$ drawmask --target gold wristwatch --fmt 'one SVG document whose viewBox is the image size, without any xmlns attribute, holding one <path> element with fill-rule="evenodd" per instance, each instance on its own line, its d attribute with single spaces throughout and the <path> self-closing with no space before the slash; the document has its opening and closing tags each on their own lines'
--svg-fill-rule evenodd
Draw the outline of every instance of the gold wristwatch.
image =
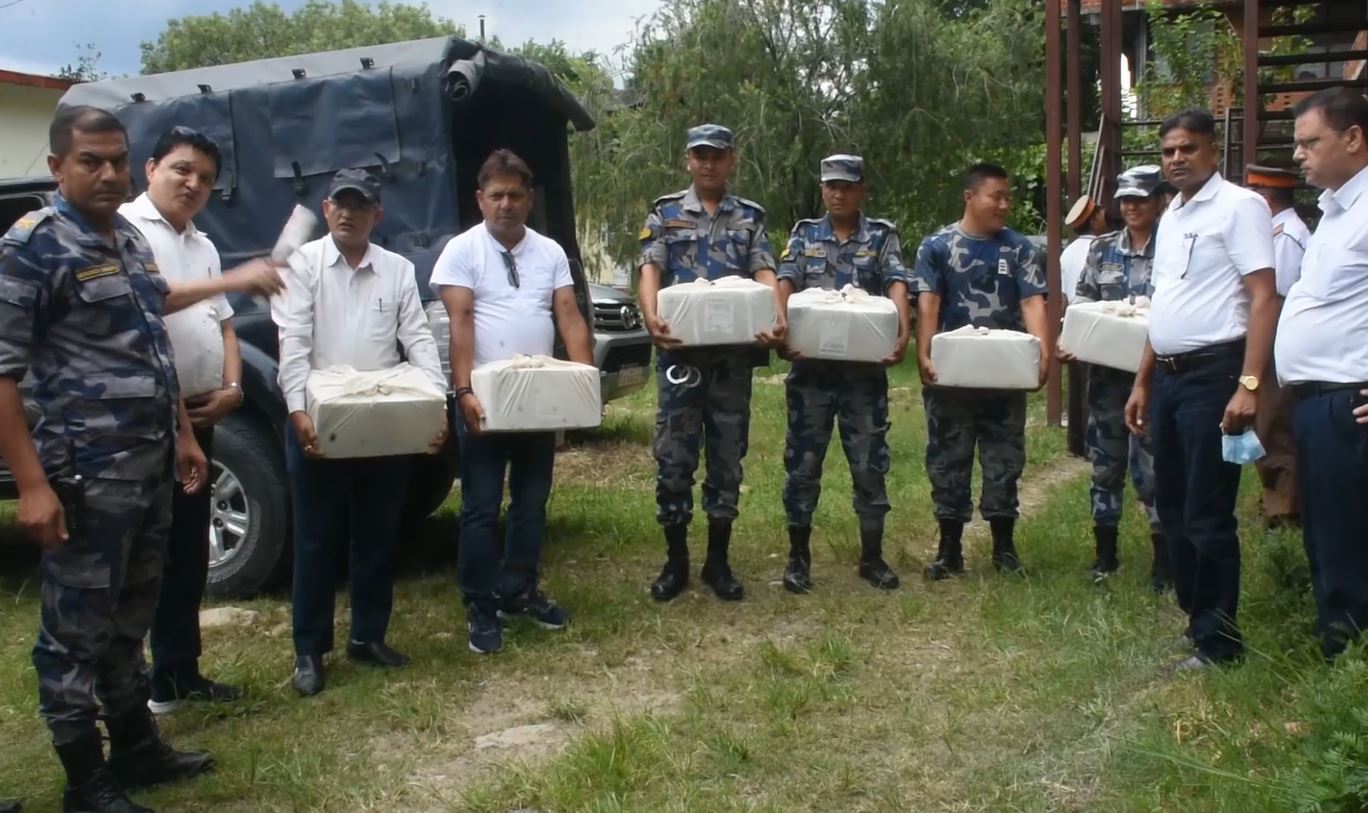
<svg viewBox="0 0 1368 813">
<path fill-rule="evenodd" d="M 1260 383 L 1259 378 L 1253 375 L 1241 375 L 1238 380 L 1241 386 L 1251 392 L 1257 392 Z"/>
</svg>

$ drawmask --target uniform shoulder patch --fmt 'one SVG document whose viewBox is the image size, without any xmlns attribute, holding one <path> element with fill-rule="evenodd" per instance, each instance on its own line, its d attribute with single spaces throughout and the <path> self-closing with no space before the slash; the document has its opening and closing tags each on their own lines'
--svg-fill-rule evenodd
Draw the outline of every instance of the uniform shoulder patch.
<svg viewBox="0 0 1368 813">
<path fill-rule="evenodd" d="M 739 196 L 735 196 L 736 200 L 743 205 L 751 208 L 763 215 L 766 211 L 764 207 L 753 201 Z"/>
<path fill-rule="evenodd" d="M 879 218 L 867 218 L 867 223 L 893 231 L 897 231 L 897 226 L 890 220 Z"/>
<path fill-rule="evenodd" d="M 639 234 L 639 240 L 643 241 L 652 238 L 652 229 L 648 226 L 643 226 Z"/>
<path fill-rule="evenodd" d="M 653 208 L 663 203 L 682 199 L 686 195 L 688 190 L 682 190 L 676 192 L 663 195 L 655 199 L 652 204 Z"/>
<path fill-rule="evenodd" d="M 1283 234 L 1285 230 L 1285 224 L 1279 224 L 1273 228 L 1272 235 L 1277 236 Z"/>
<path fill-rule="evenodd" d="M 53 210 L 47 206 L 38 210 L 27 213 L 15 222 L 4 236 L 4 240 L 18 245 L 25 245 L 37 228 L 53 214 Z"/>
</svg>

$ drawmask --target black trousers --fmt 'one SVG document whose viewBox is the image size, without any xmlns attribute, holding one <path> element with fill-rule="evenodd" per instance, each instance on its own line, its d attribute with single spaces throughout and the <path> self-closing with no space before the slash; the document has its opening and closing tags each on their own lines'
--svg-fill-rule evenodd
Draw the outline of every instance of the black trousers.
<svg viewBox="0 0 1368 813">
<path fill-rule="evenodd" d="M 158 600 L 149 635 L 154 679 L 197 675 L 201 644 L 199 614 L 208 572 L 209 550 L 209 526 L 211 511 L 211 489 L 209 483 L 196 494 L 186 495 L 177 482 L 172 501 L 172 520 Z M 212 459 L 213 430 L 195 428 L 194 434 L 207 458 Z"/>
</svg>

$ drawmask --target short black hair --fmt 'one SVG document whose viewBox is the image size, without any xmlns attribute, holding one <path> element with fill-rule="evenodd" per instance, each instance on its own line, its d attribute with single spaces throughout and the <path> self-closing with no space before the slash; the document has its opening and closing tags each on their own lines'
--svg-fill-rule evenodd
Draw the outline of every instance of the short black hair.
<svg viewBox="0 0 1368 813">
<path fill-rule="evenodd" d="M 51 153 L 59 158 L 65 156 L 71 149 L 75 132 L 90 133 L 107 133 L 118 132 L 128 141 L 127 131 L 117 117 L 103 109 L 85 105 L 60 107 L 53 119 L 49 129 L 49 144 Z"/>
<path fill-rule="evenodd" d="M 1160 126 L 1159 135 L 1161 139 L 1174 129 L 1182 129 L 1194 134 L 1209 136 L 1215 138 L 1216 124 L 1214 116 L 1208 110 L 1193 108 L 1175 113 L 1164 119 Z"/>
<path fill-rule="evenodd" d="M 483 189 L 492 178 L 499 176 L 517 175 L 528 189 L 532 189 L 534 177 L 530 168 L 524 160 L 510 150 L 506 149 L 499 149 L 491 153 L 480 168 L 477 179 L 479 188 Z"/>
<path fill-rule="evenodd" d="M 1313 110 L 1320 110 L 1330 127 L 1335 130 L 1342 131 L 1354 126 L 1360 127 L 1368 138 L 1368 97 L 1347 87 L 1335 87 L 1322 90 L 1296 104 L 1293 108 L 1294 116 L 1299 117 Z"/>
<path fill-rule="evenodd" d="M 181 126 L 176 126 L 162 134 L 154 146 L 150 158 L 154 164 L 159 162 L 179 146 L 188 146 L 213 160 L 215 168 L 216 181 L 221 171 L 222 158 L 218 144 L 214 139 L 192 128 Z"/>
<path fill-rule="evenodd" d="M 1264 190 L 1280 205 L 1287 207 L 1291 207 L 1295 206 L 1296 200 L 1296 193 L 1295 189 L 1280 187 L 1275 187 Z"/>
<path fill-rule="evenodd" d="M 964 191 L 971 191 L 977 188 L 985 181 L 991 178 L 1001 179 L 1005 181 L 1010 177 L 1006 169 L 998 165 L 985 162 L 981 162 L 973 165 L 966 170 L 964 177 Z"/>
</svg>

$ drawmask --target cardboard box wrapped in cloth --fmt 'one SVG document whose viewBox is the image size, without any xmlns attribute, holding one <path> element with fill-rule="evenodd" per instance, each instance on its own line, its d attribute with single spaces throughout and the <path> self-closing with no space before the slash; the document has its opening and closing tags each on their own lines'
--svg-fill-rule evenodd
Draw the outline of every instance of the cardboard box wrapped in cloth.
<svg viewBox="0 0 1368 813">
<path fill-rule="evenodd" d="M 1124 301 L 1086 302 L 1070 305 L 1066 311 L 1059 346 L 1081 361 L 1134 373 L 1138 370 L 1148 336 L 1148 300 L 1138 300 L 1133 304 Z"/>
<path fill-rule="evenodd" d="M 405 363 L 389 369 L 363 372 L 344 366 L 312 371 L 306 384 L 306 408 L 314 424 L 321 452 L 327 458 L 357 458 L 427 453 L 429 445 L 441 432 L 445 415 L 446 398 L 421 370 Z"/>
<path fill-rule="evenodd" d="M 999 330 L 967 326 L 956 330 L 937 334 L 932 338 L 931 357 L 938 377 L 937 386 L 956 388 L 1007 390 L 1034 390 L 1038 388 L 1041 350 L 1039 340 L 1027 333 L 1009 330 Z"/>
<path fill-rule="evenodd" d="M 711 281 L 700 279 L 690 282 L 670 285 L 658 293 L 658 310 L 660 318 L 668 324 L 670 333 L 687 347 L 743 344 L 754 343 L 756 334 L 771 329 L 775 320 L 774 292 L 770 287 L 752 280 L 733 276 Z"/>
<path fill-rule="evenodd" d="M 546 357 L 521 355 L 513 359 L 488 363 L 473 370 L 471 386 L 485 413 L 484 430 L 492 432 L 553 431 L 599 427 L 603 418 L 599 370 L 593 366 Z"/>
<path fill-rule="evenodd" d="M 898 339 L 898 313 L 896 304 L 887 297 L 873 295 L 853 286 L 848 285 L 840 291 L 809 289 L 793 294 L 788 301 L 789 334 L 787 341 L 789 348 L 807 358 L 857 362 L 878 362 L 891 355 Z"/>
</svg>

